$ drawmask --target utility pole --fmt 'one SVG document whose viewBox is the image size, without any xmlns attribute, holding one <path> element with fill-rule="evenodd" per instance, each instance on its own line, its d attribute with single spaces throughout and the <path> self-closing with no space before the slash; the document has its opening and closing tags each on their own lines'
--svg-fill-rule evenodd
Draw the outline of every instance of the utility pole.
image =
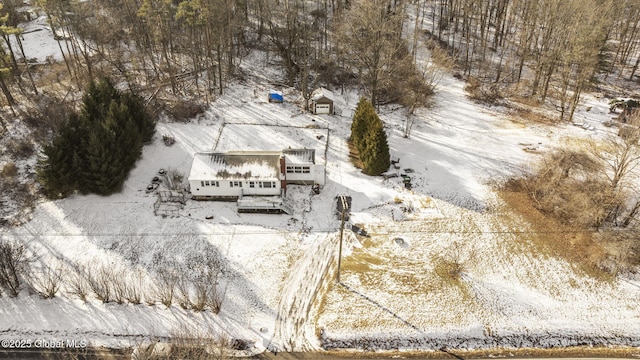
<svg viewBox="0 0 640 360">
<path fill-rule="evenodd" d="M 341 211 L 341 225 L 340 229 L 339 252 L 338 264 L 337 277 L 337 282 L 340 283 L 340 278 L 341 258 L 343 239 L 345 220 L 346 208 L 347 206 L 344 195 L 340 195 L 339 197 L 339 201 L 341 201 L 342 208 Z"/>
</svg>

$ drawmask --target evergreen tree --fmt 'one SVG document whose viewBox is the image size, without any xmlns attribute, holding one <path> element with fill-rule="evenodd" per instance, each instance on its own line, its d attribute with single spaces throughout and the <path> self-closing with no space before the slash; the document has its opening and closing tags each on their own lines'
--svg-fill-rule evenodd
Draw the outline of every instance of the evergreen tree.
<svg viewBox="0 0 640 360">
<path fill-rule="evenodd" d="M 369 101 L 363 97 L 360 99 L 358 104 L 354 112 L 351 128 L 351 140 L 356 150 L 360 151 L 362 150 L 361 145 L 362 139 L 364 139 L 367 129 L 368 118 L 371 114 L 371 110 L 373 110 L 373 107 Z"/>
<path fill-rule="evenodd" d="M 84 193 L 96 193 L 102 195 L 106 195 L 115 190 L 118 180 L 121 176 L 121 171 L 124 166 L 116 162 L 116 155 L 114 151 L 116 147 L 114 134 L 104 126 L 96 126 L 92 131 L 83 150 L 86 157 L 86 166 L 80 174 L 82 174 L 82 185 L 79 190 Z"/>
<path fill-rule="evenodd" d="M 134 122 L 138 132 L 141 136 L 142 142 L 144 144 L 149 144 L 152 140 L 155 133 L 155 123 L 152 117 L 147 110 L 144 104 L 144 100 L 138 95 L 131 93 L 125 93 L 122 99 L 122 104 L 127 105 L 127 112 Z"/>
<path fill-rule="evenodd" d="M 119 92 L 108 79 L 104 79 L 99 82 L 90 84 L 89 89 L 83 97 L 83 106 L 81 112 L 71 116 L 58 135 L 44 150 L 45 158 L 40 162 L 39 177 L 47 196 L 54 197 L 66 196 L 75 190 L 85 193 L 94 193 L 106 195 L 120 190 L 129 172 L 141 155 L 143 144 L 152 140 L 156 125 L 146 110 L 140 97 Z"/>
<path fill-rule="evenodd" d="M 81 119 L 74 113 L 62 128 L 60 134 L 49 144 L 44 145 L 43 150 L 44 157 L 39 159 L 38 170 L 38 177 L 44 188 L 45 195 L 51 198 L 58 198 L 65 197 L 72 193 L 77 187 L 79 179 L 76 171 L 84 166 L 84 162 L 80 155 L 79 151 L 82 147 L 82 143 L 87 134 L 87 128 Z"/>
<path fill-rule="evenodd" d="M 106 117 L 112 102 L 121 103 L 121 94 L 108 79 L 103 79 L 98 82 L 91 81 L 87 92 L 83 96 L 82 116 L 88 121 L 92 123 L 97 122 L 102 122 Z"/>
<path fill-rule="evenodd" d="M 38 176 L 40 181 L 43 186 L 45 195 L 50 198 L 62 198 L 67 196 L 74 190 L 73 181 L 73 154 L 70 150 L 70 146 L 66 143 L 64 138 L 61 137 L 52 143 L 43 147 L 44 158 L 39 159 L 39 163 Z"/>
<path fill-rule="evenodd" d="M 381 122 L 378 117 L 378 120 L 373 127 L 367 134 L 366 148 L 363 152 L 363 162 L 364 166 L 363 173 L 370 175 L 379 175 L 388 170 L 390 166 L 390 155 L 387 137 Z"/>
<path fill-rule="evenodd" d="M 386 134 L 384 131 L 383 123 L 375 112 L 373 105 L 366 98 L 361 98 L 355 111 L 351 128 L 351 140 L 358 153 L 363 166 L 363 172 L 369 175 L 378 175 L 388 170 L 390 163 L 390 154 Z"/>
</svg>

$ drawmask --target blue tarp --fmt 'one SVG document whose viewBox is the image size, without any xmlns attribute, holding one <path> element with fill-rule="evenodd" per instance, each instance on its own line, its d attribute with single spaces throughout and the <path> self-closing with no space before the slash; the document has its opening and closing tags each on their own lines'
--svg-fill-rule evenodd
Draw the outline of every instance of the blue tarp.
<svg viewBox="0 0 640 360">
<path fill-rule="evenodd" d="M 277 91 L 270 91 L 269 94 L 269 102 L 280 102 L 280 103 L 284 101 L 282 93 Z"/>
</svg>

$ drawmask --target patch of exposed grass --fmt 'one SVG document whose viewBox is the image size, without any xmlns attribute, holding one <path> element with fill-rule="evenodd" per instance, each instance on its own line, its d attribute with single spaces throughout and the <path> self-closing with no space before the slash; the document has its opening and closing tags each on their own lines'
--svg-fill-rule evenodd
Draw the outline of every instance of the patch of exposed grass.
<svg viewBox="0 0 640 360">
<path fill-rule="evenodd" d="M 437 257 L 434 261 L 435 265 L 434 270 L 435 274 L 443 281 L 452 285 L 459 285 L 463 271 L 463 265 L 459 262 L 449 259 L 442 257 Z"/>
<path fill-rule="evenodd" d="M 513 112 L 513 115 L 525 121 L 530 123 L 553 124 L 558 123 L 555 119 L 547 114 L 532 109 L 532 108 L 529 104 L 525 102 L 525 107 L 516 107 Z"/>
<path fill-rule="evenodd" d="M 379 266 L 384 264 L 385 260 L 379 256 L 367 250 L 367 248 L 373 245 L 371 242 L 367 242 L 360 248 L 354 248 L 349 256 L 343 257 L 342 264 L 342 268 L 350 270 L 355 272 L 366 271 L 371 270 L 372 266 L 374 267 Z"/>
<path fill-rule="evenodd" d="M 606 281 L 614 280 L 612 276 L 598 266 L 603 261 L 606 254 L 600 245 L 594 241 L 592 232 L 568 226 L 542 213 L 533 206 L 533 202 L 526 193 L 502 188 L 498 193 L 507 205 L 510 211 L 524 219 L 531 229 L 525 231 L 519 236 L 515 237 L 514 241 L 526 242 L 525 247 L 531 246 L 538 256 L 559 257 L 567 261 L 574 266 L 576 270 L 596 279 Z M 514 223 L 510 228 L 519 228 L 520 224 Z M 505 219 L 504 221 L 517 221 L 514 219 Z"/>
<path fill-rule="evenodd" d="M 0 171 L 0 178 L 12 178 L 16 177 L 18 172 L 15 163 L 11 162 L 10 162 L 6 164 L 5 164 Z"/>
</svg>

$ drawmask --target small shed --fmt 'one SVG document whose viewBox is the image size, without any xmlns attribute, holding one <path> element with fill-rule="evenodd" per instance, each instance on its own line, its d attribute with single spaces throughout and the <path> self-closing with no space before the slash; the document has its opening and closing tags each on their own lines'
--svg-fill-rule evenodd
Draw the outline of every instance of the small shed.
<svg viewBox="0 0 640 360">
<path fill-rule="evenodd" d="M 268 101 L 272 103 L 283 103 L 283 101 L 284 101 L 282 92 L 274 90 L 270 90 L 269 93 L 268 97 Z"/>
<path fill-rule="evenodd" d="M 320 87 L 313 92 L 311 97 L 310 110 L 312 112 L 315 114 L 334 114 L 334 97 L 331 91 L 324 88 Z"/>
</svg>

